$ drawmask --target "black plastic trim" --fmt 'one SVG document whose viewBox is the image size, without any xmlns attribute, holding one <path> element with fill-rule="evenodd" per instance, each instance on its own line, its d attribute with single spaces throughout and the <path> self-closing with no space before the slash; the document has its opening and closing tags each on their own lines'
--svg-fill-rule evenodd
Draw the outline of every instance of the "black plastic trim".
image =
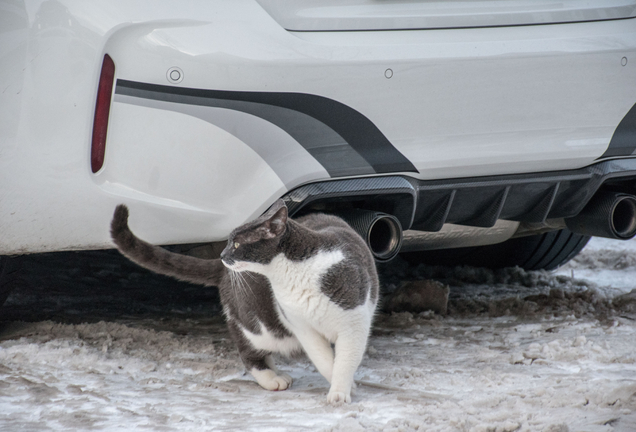
<svg viewBox="0 0 636 432">
<path fill-rule="evenodd" d="M 382 199 L 399 196 L 394 214 L 400 221 L 404 229 L 412 229 L 435 232 L 440 230 L 445 223 L 482 227 L 492 227 L 498 219 L 534 223 L 544 222 L 548 219 L 573 217 L 579 213 L 602 186 L 609 181 L 636 192 L 636 157 L 603 161 L 581 169 L 555 172 L 427 181 L 423 181 L 401 176 L 362 178 L 315 183 L 302 186 L 290 192 L 284 197 L 292 215 L 310 204 L 364 196 Z"/>
<path fill-rule="evenodd" d="M 615 131 L 609 144 L 608 148 L 605 152 L 599 159 L 610 157 L 623 156 L 628 156 L 633 154 L 636 149 L 636 103 L 629 111 L 621 121 Z"/>
<path fill-rule="evenodd" d="M 415 204 L 417 196 L 417 192 L 411 180 L 400 176 L 391 176 L 389 177 L 379 177 L 329 181 L 304 185 L 290 192 L 283 197 L 289 210 L 290 215 L 294 215 L 310 204 L 338 199 L 344 199 L 356 197 L 373 197 L 390 196 L 396 198 L 397 204 L 391 213 L 397 218 L 403 227 L 408 227 L 412 225 Z"/>
</svg>

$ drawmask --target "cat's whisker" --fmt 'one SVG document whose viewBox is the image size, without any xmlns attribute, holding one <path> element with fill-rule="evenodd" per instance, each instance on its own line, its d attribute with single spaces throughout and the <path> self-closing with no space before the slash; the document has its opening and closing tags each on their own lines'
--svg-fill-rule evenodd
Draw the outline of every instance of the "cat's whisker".
<svg viewBox="0 0 636 432">
<path fill-rule="evenodd" d="M 251 280 L 255 281 L 256 279 L 254 275 L 250 271 L 246 271 L 244 272 L 243 272 L 245 276 L 248 276 Z"/>
<path fill-rule="evenodd" d="M 233 272 L 234 279 L 235 283 L 235 288 L 238 294 L 242 296 L 243 296 L 244 292 L 242 281 L 238 272 Z"/>
<path fill-rule="evenodd" d="M 243 296 L 243 288 L 240 277 L 238 273 L 233 271 L 232 274 L 233 274 L 235 286 L 234 287 L 238 295 Z"/>
<path fill-rule="evenodd" d="M 249 288 L 251 293 L 251 289 L 241 274 L 241 273 L 230 270 L 231 280 L 232 286 L 235 296 L 246 297 L 247 295 L 247 289 Z"/>
<path fill-rule="evenodd" d="M 236 272 L 236 274 L 237 280 L 241 290 L 241 294 L 246 297 L 247 295 L 247 289 L 248 287 L 243 275 L 239 272 Z"/>
<path fill-rule="evenodd" d="M 243 278 L 247 283 L 247 279 L 248 277 L 250 281 L 254 282 L 255 280 L 255 278 L 252 273 L 248 271 L 245 271 L 241 273 Z"/>
<path fill-rule="evenodd" d="M 249 276 L 252 281 L 255 281 L 255 279 L 253 275 L 249 272 L 242 272 L 240 277 L 241 277 L 245 285 L 249 290 L 252 297 L 254 297 L 254 292 L 253 292 L 251 284 L 245 279 L 245 276 Z"/>
<path fill-rule="evenodd" d="M 239 297 L 240 292 L 239 291 L 240 289 L 236 274 L 233 270 L 229 270 L 230 280 L 233 294 L 237 300 Z"/>
</svg>

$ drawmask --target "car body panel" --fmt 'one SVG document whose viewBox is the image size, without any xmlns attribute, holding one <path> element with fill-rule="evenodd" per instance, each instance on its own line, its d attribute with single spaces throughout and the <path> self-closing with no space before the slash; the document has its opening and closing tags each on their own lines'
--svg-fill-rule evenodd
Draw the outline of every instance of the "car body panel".
<svg viewBox="0 0 636 432">
<path fill-rule="evenodd" d="M 615 130 L 636 101 L 636 19 L 542 26 L 445 30 L 347 32 L 288 32 L 255 1 L 181 4 L 113 1 L 66 1 L 51 2 L 7 1 L 0 3 L 8 24 L 0 33 L 0 70 L 7 79 L 0 107 L 0 254 L 113 247 L 107 229 L 115 205 L 125 201 L 131 209 L 131 225 L 144 239 L 161 244 L 223 240 L 232 228 L 259 214 L 285 193 L 304 184 L 338 178 L 400 174 L 420 181 L 576 169 L 593 163 L 605 154 Z M 305 95 L 304 100 L 327 100 L 361 122 L 360 135 L 376 130 L 387 140 L 379 145 L 397 160 L 401 154 L 409 163 L 393 170 L 384 168 L 351 137 L 357 129 L 346 130 L 318 114 L 258 100 L 238 106 L 235 98 L 213 107 L 209 91 L 273 96 Z M 104 53 L 114 58 L 116 79 L 103 169 L 93 175 L 90 166 L 90 143 L 97 85 Z M 181 100 L 158 100 L 141 93 L 124 94 L 125 83 L 189 90 L 209 102 L 199 104 Z M 304 117 L 316 135 L 299 135 L 284 122 L 294 125 Z M 170 81 L 167 72 L 177 66 L 184 75 L 178 83 Z M 628 147 L 616 156 L 628 156 L 634 149 Z M 330 135 L 334 140 L 315 140 Z"/>
</svg>

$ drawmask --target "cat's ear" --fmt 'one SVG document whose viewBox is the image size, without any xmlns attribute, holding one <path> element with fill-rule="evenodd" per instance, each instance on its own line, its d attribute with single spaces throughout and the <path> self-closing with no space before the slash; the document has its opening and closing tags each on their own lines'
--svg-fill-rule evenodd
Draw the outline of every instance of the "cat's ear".
<svg viewBox="0 0 636 432">
<path fill-rule="evenodd" d="M 265 212 L 263 216 L 269 219 L 270 218 L 283 207 L 286 207 L 285 201 L 283 199 L 279 199 L 279 200 L 272 204 L 269 209 Z"/>
<path fill-rule="evenodd" d="M 285 232 L 288 216 L 288 210 L 286 206 L 282 200 L 277 201 L 268 212 L 268 218 L 263 225 L 266 231 L 265 236 L 267 238 L 273 238 L 277 237 L 281 235 Z M 282 203 L 282 206 L 277 204 Z M 277 209 L 273 208 L 277 206 Z"/>
</svg>

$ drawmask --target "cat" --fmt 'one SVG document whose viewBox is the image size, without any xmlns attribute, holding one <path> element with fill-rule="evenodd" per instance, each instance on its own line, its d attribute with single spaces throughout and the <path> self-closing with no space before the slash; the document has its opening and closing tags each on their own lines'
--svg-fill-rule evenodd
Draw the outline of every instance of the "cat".
<svg viewBox="0 0 636 432">
<path fill-rule="evenodd" d="M 238 349 L 241 360 L 260 386 L 269 390 L 285 390 L 293 384 L 290 376 L 277 370 L 271 355 L 276 352 L 288 356 L 302 349 L 331 386 L 326 399 L 331 404 L 350 403 L 355 371 L 362 360 L 379 296 L 379 282 L 373 256 L 362 238 L 343 220 L 336 216 L 316 213 L 294 219 L 288 218 L 288 210 L 283 200 L 278 200 L 260 217 L 233 230 L 219 259 L 206 260 L 173 253 L 138 239 L 128 228 L 128 208 L 123 205 L 117 206 L 111 225 L 111 236 L 121 253 L 143 267 L 155 272 L 198 284 L 218 287 L 229 331 Z"/>
</svg>

